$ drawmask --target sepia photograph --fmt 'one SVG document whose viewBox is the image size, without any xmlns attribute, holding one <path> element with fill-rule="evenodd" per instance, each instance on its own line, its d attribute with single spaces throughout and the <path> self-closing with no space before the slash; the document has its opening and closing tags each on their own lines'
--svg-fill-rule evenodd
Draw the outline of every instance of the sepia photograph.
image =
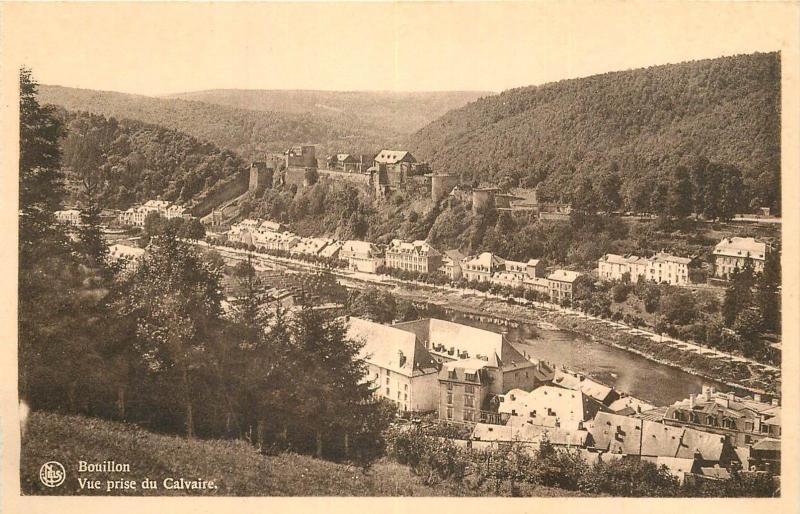
<svg viewBox="0 0 800 514">
<path fill-rule="evenodd" d="M 4 370 L 4 462 L 15 479 L 1 488 L 22 505 L 41 496 L 632 498 L 735 498 L 734 509 L 750 498 L 796 498 L 797 340 L 797 284 L 787 280 L 798 264 L 782 257 L 797 251 L 796 203 L 797 108 L 797 4 L 772 2 L 270 3 L 31 3 L 2 4 L 5 151 L 3 197 L 7 209 Z"/>
</svg>

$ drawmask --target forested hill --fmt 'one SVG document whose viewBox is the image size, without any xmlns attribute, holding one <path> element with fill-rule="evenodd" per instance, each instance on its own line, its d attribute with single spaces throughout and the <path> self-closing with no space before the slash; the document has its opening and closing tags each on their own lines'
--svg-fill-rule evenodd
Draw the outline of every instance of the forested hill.
<svg viewBox="0 0 800 514">
<path fill-rule="evenodd" d="M 744 182 L 746 207 L 779 205 L 780 141 L 780 57 L 778 53 L 757 53 L 605 74 L 516 89 L 481 99 L 443 116 L 410 137 L 409 148 L 417 157 L 431 161 L 435 170 L 459 173 L 478 180 L 531 187 L 541 182 L 545 197 L 568 199 L 588 177 L 593 184 L 609 183 L 608 174 L 617 174 L 621 207 L 633 209 L 649 202 L 644 196 L 655 190 L 658 177 L 665 178 L 677 166 L 702 157 L 716 163 L 740 168 Z"/>
<path fill-rule="evenodd" d="M 246 159 L 263 159 L 265 152 L 281 152 L 294 143 L 318 143 L 318 152 L 355 151 L 361 148 L 379 148 L 403 136 L 398 132 L 389 133 L 367 124 L 351 115 L 333 112 L 327 113 L 257 111 L 222 105 L 178 99 L 159 98 L 121 93 L 41 85 L 38 93 L 41 104 L 54 104 L 73 111 L 85 111 L 119 119 L 137 120 L 184 132 L 199 139 L 211 142 L 220 147 L 234 151 Z"/>
<path fill-rule="evenodd" d="M 133 120 L 119 120 L 85 112 L 72 112 L 60 109 L 57 114 L 64 122 L 65 134 L 61 142 L 63 153 L 62 163 L 72 188 L 67 189 L 72 195 L 70 203 L 80 200 L 80 177 L 92 175 L 92 182 L 99 184 L 98 198 L 103 207 L 124 209 L 135 203 L 157 198 L 189 205 L 223 187 L 245 169 L 245 163 L 239 156 L 228 150 L 222 150 L 214 145 L 178 131 Z"/>
<path fill-rule="evenodd" d="M 330 114 L 335 113 L 349 115 L 359 119 L 369 125 L 391 133 L 411 133 L 421 128 L 453 109 L 459 108 L 474 100 L 494 93 L 469 91 L 423 92 L 358 91 L 279 90 L 218 89 L 169 95 L 168 97 L 253 110 L 281 112 Z"/>
<path fill-rule="evenodd" d="M 246 159 L 264 159 L 264 152 L 281 152 L 294 143 L 316 143 L 319 156 L 339 152 L 366 153 L 397 144 L 410 133 L 453 108 L 459 107 L 484 94 L 468 92 L 438 93 L 402 93 L 218 90 L 184 94 L 161 98 L 112 92 L 41 85 L 39 91 L 40 102 L 64 107 L 69 110 L 90 112 L 120 119 L 133 119 L 181 131 L 200 139 L 209 141 L 222 148 L 233 150 Z"/>
</svg>

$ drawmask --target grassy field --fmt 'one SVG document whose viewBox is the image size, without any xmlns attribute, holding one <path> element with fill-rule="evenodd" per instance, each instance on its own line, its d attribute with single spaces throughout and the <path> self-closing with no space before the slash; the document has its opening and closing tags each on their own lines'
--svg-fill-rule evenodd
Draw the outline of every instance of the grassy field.
<svg viewBox="0 0 800 514">
<path fill-rule="evenodd" d="M 386 460 L 379 461 L 368 471 L 344 464 L 339 464 L 295 454 L 263 456 L 244 441 L 212 440 L 189 441 L 178 437 L 151 433 L 135 426 L 92 418 L 37 412 L 30 416 L 21 454 L 21 483 L 23 494 L 72 495 L 192 495 L 247 496 L 488 496 L 489 491 L 469 489 L 450 482 L 427 486 L 405 466 Z M 66 480 L 61 486 L 53 488 L 44 487 L 39 479 L 39 470 L 43 463 L 54 460 L 62 463 L 66 470 Z M 92 463 L 114 460 L 117 464 L 130 464 L 130 473 L 78 473 L 80 460 Z M 214 481 L 215 489 L 189 490 L 164 489 L 165 478 Z M 521 494 L 532 496 L 574 496 L 573 492 L 538 486 L 525 486 Z M 137 483 L 137 490 L 106 490 L 108 480 L 127 480 Z M 79 478 L 100 481 L 100 489 L 81 488 Z M 140 485 L 146 477 L 158 483 L 158 489 L 142 489 Z"/>
</svg>

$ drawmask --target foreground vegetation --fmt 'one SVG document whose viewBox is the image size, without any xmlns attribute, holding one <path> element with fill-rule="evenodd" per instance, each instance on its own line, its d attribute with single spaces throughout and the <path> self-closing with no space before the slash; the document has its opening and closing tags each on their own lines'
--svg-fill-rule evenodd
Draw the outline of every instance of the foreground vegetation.
<svg viewBox="0 0 800 514">
<path fill-rule="evenodd" d="M 453 432 L 460 429 L 438 425 L 428 429 L 416 428 L 394 431 L 389 438 L 389 456 L 407 465 L 429 485 L 445 481 L 462 483 L 470 487 L 491 486 L 498 495 L 505 489 L 513 495 L 522 495 L 523 485 L 532 484 L 561 488 L 567 491 L 578 491 L 592 495 L 603 494 L 626 497 L 663 497 L 686 496 L 717 497 L 769 497 L 777 494 L 777 484 L 770 474 L 742 472 L 734 468 L 731 479 L 718 481 L 686 480 L 683 484 L 666 468 L 631 456 L 588 464 L 577 450 L 553 447 L 546 439 L 539 445 L 520 443 L 502 444 L 492 449 L 476 450 L 455 443 Z"/>
<path fill-rule="evenodd" d="M 159 483 L 159 489 L 118 491 L 110 494 L 153 495 L 285 496 L 447 496 L 494 494 L 492 489 L 485 488 L 471 489 L 450 481 L 428 485 L 407 466 L 383 458 L 369 468 L 321 460 L 293 453 L 263 455 L 247 442 L 240 440 L 187 440 L 174 436 L 151 433 L 133 425 L 85 417 L 34 412 L 30 417 L 23 440 L 21 458 L 21 486 L 24 494 L 109 494 L 104 490 L 81 490 L 78 481 L 79 476 L 102 480 L 103 489 L 107 479 L 141 480 L 148 477 Z M 52 459 L 65 465 L 67 476 L 65 484 L 57 488 L 44 488 L 38 477 L 40 465 Z M 77 473 L 78 460 L 97 463 L 112 459 L 118 463 L 130 463 L 131 473 Z M 213 480 L 218 488 L 203 490 L 167 490 L 162 487 L 162 480 L 167 477 Z M 574 492 L 540 486 L 528 486 L 523 492 L 535 496 L 573 496 Z"/>
</svg>

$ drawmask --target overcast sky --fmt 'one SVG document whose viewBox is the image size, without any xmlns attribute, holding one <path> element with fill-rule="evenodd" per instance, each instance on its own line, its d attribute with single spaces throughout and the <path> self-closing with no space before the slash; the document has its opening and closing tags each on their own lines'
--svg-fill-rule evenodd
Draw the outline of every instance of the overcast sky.
<svg viewBox="0 0 800 514">
<path fill-rule="evenodd" d="M 521 4 L 291 4 L 118 4 L 84 5 L 43 3 L 5 6 L 4 31 L 16 46 L 15 59 L 30 66 L 41 83 L 154 95 L 217 88 L 429 91 L 434 90 L 473 90 L 494 91 L 617 70 L 780 48 L 783 35 L 771 25 L 776 13 L 764 4 L 637 2 L 614 4 L 578 2 L 545 2 Z"/>
</svg>

